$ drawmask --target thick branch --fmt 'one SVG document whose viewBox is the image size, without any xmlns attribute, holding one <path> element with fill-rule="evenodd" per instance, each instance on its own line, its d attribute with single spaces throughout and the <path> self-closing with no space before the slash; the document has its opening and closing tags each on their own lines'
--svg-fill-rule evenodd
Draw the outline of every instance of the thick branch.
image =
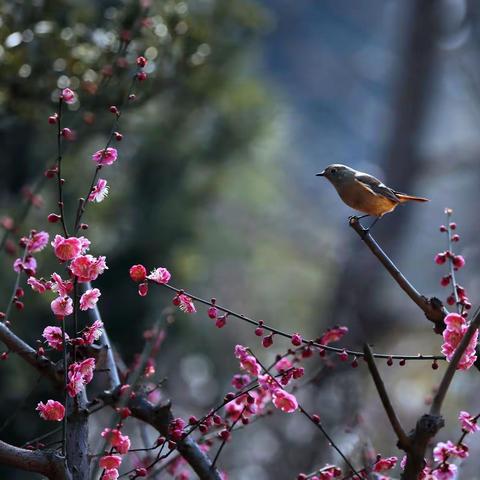
<svg viewBox="0 0 480 480">
<path fill-rule="evenodd" d="M 419 293 L 415 288 L 406 278 L 373 238 L 368 230 L 364 229 L 356 216 L 350 219 L 350 225 L 387 270 L 400 287 L 414 302 L 424 313 L 428 320 L 434 323 L 437 330 L 441 333 L 444 327 L 443 319 L 448 313 L 439 300 L 435 298 L 428 299 Z"/>
<path fill-rule="evenodd" d="M 54 363 L 53 363 L 45 357 L 38 355 L 34 349 L 11 331 L 4 323 L 0 322 L 0 340 L 7 346 L 10 351 L 19 355 L 20 357 L 46 377 L 50 379 L 55 386 L 63 388 L 63 384 L 62 375 L 56 369 Z"/>
<path fill-rule="evenodd" d="M 6 443 L 0 440 L 0 464 L 27 471 L 35 472 L 43 475 L 52 480 L 70 480 L 71 477 L 67 474 L 64 465 L 64 459 L 58 453 L 51 451 L 44 451 L 36 450 L 34 451 L 16 447 Z"/>
<path fill-rule="evenodd" d="M 433 400 L 430 411 L 430 415 L 440 415 L 441 407 L 458 365 L 474 334 L 480 324 L 480 311 L 478 311 L 470 325 L 467 331 L 463 337 L 454 354 L 443 377 L 437 392 Z"/>
<path fill-rule="evenodd" d="M 386 390 L 385 386 L 375 363 L 372 352 L 368 344 L 364 344 L 364 349 L 365 359 L 381 400 L 393 429 L 397 436 L 398 441 L 397 446 L 406 452 L 409 447 L 410 442 L 394 410 Z"/>
<path fill-rule="evenodd" d="M 173 418 L 170 404 L 158 406 L 154 406 L 146 399 L 144 395 L 138 393 L 134 398 L 130 398 L 127 404 L 131 411 L 133 416 L 151 425 L 163 436 L 168 437 L 168 427 Z M 176 442 L 177 449 L 182 456 L 189 464 L 201 480 L 221 480 L 220 474 L 216 468 L 212 467 L 212 463 L 206 454 L 202 451 L 194 440 L 188 436 Z M 101 397 L 104 402 L 114 407 L 124 399 L 119 396 L 119 388 L 113 392 L 106 392 Z"/>
</svg>

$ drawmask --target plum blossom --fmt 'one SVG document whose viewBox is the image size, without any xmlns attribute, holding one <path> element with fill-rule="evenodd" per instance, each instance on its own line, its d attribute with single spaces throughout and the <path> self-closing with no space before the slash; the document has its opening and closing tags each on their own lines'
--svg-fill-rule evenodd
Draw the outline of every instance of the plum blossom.
<svg viewBox="0 0 480 480">
<path fill-rule="evenodd" d="M 32 276 L 28 278 L 27 283 L 27 284 L 31 286 L 32 290 L 36 292 L 41 294 L 45 292 L 47 289 L 46 285 L 39 280 L 37 279 L 33 276 Z"/>
<path fill-rule="evenodd" d="M 450 313 L 444 319 L 446 326 L 443 335 L 444 342 L 441 348 L 442 353 L 446 355 L 448 361 L 451 361 L 456 349 L 460 343 L 467 330 L 469 325 L 466 321 L 464 317 L 455 313 Z M 473 365 L 477 358 L 475 351 L 478 339 L 478 328 L 474 333 L 458 365 L 457 369 L 467 370 Z"/>
<path fill-rule="evenodd" d="M 146 269 L 143 265 L 139 264 L 132 266 L 129 271 L 130 278 L 135 282 L 143 282 L 146 278 L 147 274 Z"/>
<path fill-rule="evenodd" d="M 433 457 L 436 462 L 446 462 L 450 456 L 451 457 L 466 458 L 468 455 L 468 449 L 461 445 L 457 445 L 450 441 L 445 442 L 438 442 L 433 451 Z"/>
<path fill-rule="evenodd" d="M 54 272 L 51 276 L 53 283 L 51 289 L 55 292 L 60 296 L 67 296 L 73 289 L 73 283 L 69 280 L 64 281 L 60 276 L 60 275 Z"/>
<path fill-rule="evenodd" d="M 117 160 L 118 154 L 117 150 L 112 147 L 107 147 L 109 148 L 99 150 L 92 155 L 92 160 L 99 166 L 104 166 L 113 164 Z"/>
<path fill-rule="evenodd" d="M 275 407 L 281 410 L 286 413 L 291 413 L 295 412 L 298 408 L 298 403 L 295 396 L 289 393 L 282 389 L 278 388 L 273 392 L 272 397 L 272 401 Z"/>
<path fill-rule="evenodd" d="M 102 457 L 101 457 L 99 461 L 99 465 L 100 467 L 108 470 L 109 469 L 118 469 L 122 461 L 122 458 L 118 455 L 106 455 Z"/>
<path fill-rule="evenodd" d="M 287 357 L 283 357 L 285 358 L 280 359 L 275 365 L 276 370 L 279 372 L 283 372 L 290 369 L 292 367 L 292 363 Z"/>
<path fill-rule="evenodd" d="M 460 420 L 462 430 L 469 433 L 474 433 L 480 430 L 480 428 L 475 417 L 471 416 L 468 412 L 464 411 L 460 411 L 458 419 Z"/>
<path fill-rule="evenodd" d="M 173 301 L 174 305 L 178 306 L 183 313 L 195 313 L 196 309 L 192 299 L 188 296 L 185 294 L 181 293 L 176 296 Z"/>
<path fill-rule="evenodd" d="M 103 322 L 99 320 L 96 320 L 93 324 L 85 329 L 83 333 L 83 338 L 85 343 L 88 344 L 92 344 L 101 337 L 102 334 Z"/>
<path fill-rule="evenodd" d="M 72 260 L 79 255 L 86 252 L 89 248 L 90 244 L 89 240 L 83 237 L 73 237 L 65 238 L 60 235 L 56 235 L 54 239 L 51 244 L 54 249 L 54 253 L 59 260 L 64 261 Z"/>
<path fill-rule="evenodd" d="M 97 258 L 89 254 L 83 255 L 77 257 L 71 262 L 70 267 L 71 272 L 77 277 L 79 282 L 88 282 L 96 280 L 99 275 L 103 273 L 105 269 L 109 269 L 106 265 L 105 258 L 104 256 L 100 256 Z"/>
<path fill-rule="evenodd" d="M 454 480 L 456 477 L 458 468 L 455 464 L 443 463 L 438 469 L 431 472 L 432 478 L 435 480 Z"/>
<path fill-rule="evenodd" d="M 87 290 L 84 294 L 83 293 L 80 299 L 80 309 L 84 311 L 90 309 L 94 308 L 97 303 L 99 298 L 101 295 L 100 289 L 96 288 L 95 288 Z"/>
<path fill-rule="evenodd" d="M 64 88 L 61 93 L 61 99 L 67 104 L 71 104 L 75 103 L 76 97 L 76 95 L 74 91 L 73 91 L 69 88 Z"/>
<path fill-rule="evenodd" d="M 334 327 L 328 330 L 324 333 L 320 339 L 320 343 L 323 345 L 327 345 L 333 342 L 339 341 L 342 337 L 348 333 L 348 328 L 345 326 L 341 326 L 337 327 Z"/>
<path fill-rule="evenodd" d="M 160 267 L 155 269 L 145 278 L 147 278 L 159 284 L 164 284 L 168 283 L 171 277 L 170 273 L 167 269 L 163 267 Z"/>
<path fill-rule="evenodd" d="M 108 442 L 121 454 L 126 454 L 130 448 L 131 443 L 128 435 L 123 435 L 120 430 L 116 429 L 105 428 L 101 433 L 101 436 Z"/>
<path fill-rule="evenodd" d="M 63 350 L 63 341 L 62 330 L 60 327 L 52 326 L 46 326 L 42 334 L 49 346 L 54 349 L 59 351 Z M 65 337 L 67 341 L 69 338 L 68 334 L 65 331 Z"/>
<path fill-rule="evenodd" d="M 117 469 L 107 469 L 109 470 L 105 470 L 101 478 L 101 480 L 117 480 L 119 476 L 119 473 Z"/>
<path fill-rule="evenodd" d="M 58 317 L 63 317 L 71 315 L 73 312 L 73 302 L 71 298 L 67 296 L 62 296 L 57 298 L 51 302 L 51 308 L 54 314 Z"/>
<path fill-rule="evenodd" d="M 71 364 L 69 368 L 68 375 L 69 382 L 67 386 L 67 390 L 70 396 L 74 397 L 80 392 L 84 385 L 90 383 L 93 378 L 93 374 L 95 367 L 95 358 L 88 358 L 83 361 Z"/>
<path fill-rule="evenodd" d="M 107 180 L 103 179 L 99 179 L 97 183 L 93 188 L 89 196 L 88 200 L 91 202 L 95 201 L 95 202 L 99 203 L 105 199 L 108 194 L 109 190 L 109 186 L 107 186 Z"/>
<path fill-rule="evenodd" d="M 32 254 L 37 253 L 43 250 L 48 243 L 49 238 L 49 234 L 44 231 L 34 233 L 29 239 L 26 239 L 27 251 Z"/>
<path fill-rule="evenodd" d="M 39 402 L 36 409 L 39 413 L 40 417 L 45 420 L 52 421 L 60 421 L 64 418 L 65 412 L 65 408 L 60 402 L 49 399 L 46 404 Z"/>
<path fill-rule="evenodd" d="M 393 456 L 391 457 L 385 458 L 381 458 L 377 460 L 374 466 L 374 471 L 377 472 L 381 472 L 387 470 L 393 469 L 396 465 L 398 460 L 398 458 Z"/>
<path fill-rule="evenodd" d="M 37 263 L 34 257 L 28 254 L 24 261 L 22 258 L 17 258 L 14 262 L 13 267 L 14 271 L 18 273 L 23 270 L 29 275 L 35 275 L 37 267 Z"/>
<path fill-rule="evenodd" d="M 259 376 L 261 372 L 261 368 L 257 361 L 255 357 L 249 354 L 246 348 L 241 345 L 236 345 L 235 350 L 235 355 L 240 361 L 240 365 L 242 369 L 246 371 L 251 375 L 255 377 Z"/>
</svg>

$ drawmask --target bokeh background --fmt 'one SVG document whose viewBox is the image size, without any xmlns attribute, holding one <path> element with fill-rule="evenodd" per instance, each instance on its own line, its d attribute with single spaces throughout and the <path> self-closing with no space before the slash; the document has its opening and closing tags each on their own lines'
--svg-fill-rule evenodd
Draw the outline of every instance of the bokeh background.
<svg viewBox="0 0 480 480">
<path fill-rule="evenodd" d="M 357 348 L 366 340 L 378 351 L 404 354 L 439 353 L 441 341 L 422 314 L 398 288 L 346 223 L 351 211 L 340 202 L 331 186 L 313 175 L 330 163 L 344 163 L 378 176 L 396 189 L 432 198 L 429 204 L 405 206 L 376 225 L 375 237 L 410 280 L 426 295 L 447 296 L 438 283 L 444 270 L 432 262 L 435 253 L 446 248 L 444 236 L 438 232 L 445 206 L 453 208 L 467 265 L 459 275 L 474 304 L 478 301 L 480 260 L 478 203 L 480 138 L 480 6 L 476 0 L 290 0 L 5 1 L 0 2 L 0 216 L 22 217 L 24 186 L 42 193 L 46 205 L 30 210 L 18 233 L 34 228 L 58 232 L 44 220 L 55 204 L 55 186 L 42 178 L 43 170 L 55 162 L 55 131 L 45 120 L 54 111 L 57 88 L 69 86 L 79 92 L 79 101 L 65 114 L 65 124 L 76 130 L 77 139 L 65 147 L 66 209 L 72 219 L 79 196 L 84 195 L 92 172 L 91 153 L 104 145 L 112 119 L 107 107 L 124 97 L 136 55 L 145 52 L 150 79 L 139 88 L 137 101 L 123 111 L 120 128 L 124 136 L 117 165 L 101 172 L 112 186 L 108 199 L 86 213 L 94 254 L 106 255 L 109 271 L 100 279 L 102 316 L 115 346 L 128 363 L 144 346 L 143 332 L 159 320 L 168 334 L 158 356 L 155 380 L 167 379 L 160 394 L 172 400 L 177 416 L 200 415 L 221 400 L 238 368 L 232 351 L 237 342 L 251 346 L 268 362 L 289 346 L 281 338 L 266 352 L 251 328 L 231 318 L 224 329 L 217 330 L 202 308 L 195 316 L 177 314 L 166 324 L 171 297 L 159 289 L 140 299 L 127 273 L 132 263 L 169 267 L 174 284 L 285 330 L 314 338 L 333 325 L 347 325 L 351 331 L 341 344 Z M 333 358 L 329 365 L 316 356 L 306 362 L 308 373 L 322 372 L 298 393 L 299 400 L 321 416 L 326 428 L 357 465 L 368 448 L 385 455 L 401 455 L 364 366 L 355 370 Z M 322 436 L 302 416 L 276 413 L 236 433 L 221 455 L 220 464 L 233 480 L 291 479 L 329 462 L 342 464 Z M 50 390 L 13 356 L 1 364 L 0 437 L 19 445 L 50 428 L 39 420 L 33 408 Z M 422 413 L 445 367 L 433 371 L 429 363 L 411 362 L 404 367 L 379 364 L 399 415 L 408 429 Z M 473 370 L 456 377 L 445 405 L 446 425 L 437 440 L 457 439 L 460 433 L 456 417 L 459 409 L 479 413 L 478 373 Z M 48 301 L 27 291 L 25 311 L 13 316 L 14 330 L 34 343 L 52 319 Z M 1 253 L 0 304 L 6 306 L 14 277 L 11 267 L 14 256 Z M 101 412 L 92 421 L 92 446 L 98 446 L 98 431 L 110 418 Z M 475 460 L 462 464 L 459 478 L 480 479 Z M 47 273 L 55 267 L 51 253 L 39 254 L 40 269 Z M 0 467 L 1 478 L 36 478 Z M 480 450 L 480 441 L 468 438 L 472 459 Z M 141 443 L 138 429 L 129 433 Z"/>
</svg>

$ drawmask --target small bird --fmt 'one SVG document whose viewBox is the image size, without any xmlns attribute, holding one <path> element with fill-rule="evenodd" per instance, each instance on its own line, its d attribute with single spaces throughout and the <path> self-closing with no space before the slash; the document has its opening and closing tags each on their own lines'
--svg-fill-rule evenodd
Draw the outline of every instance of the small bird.
<svg viewBox="0 0 480 480">
<path fill-rule="evenodd" d="M 399 192 L 388 187 L 376 178 L 368 174 L 357 171 L 347 166 L 339 164 L 333 164 L 328 166 L 321 172 L 315 175 L 325 177 L 334 186 L 342 200 L 350 207 L 365 214 L 361 218 L 368 216 L 373 216 L 377 218 L 374 223 L 385 214 L 391 212 L 399 205 L 409 201 L 428 202 L 426 198 L 409 195 Z"/>
</svg>

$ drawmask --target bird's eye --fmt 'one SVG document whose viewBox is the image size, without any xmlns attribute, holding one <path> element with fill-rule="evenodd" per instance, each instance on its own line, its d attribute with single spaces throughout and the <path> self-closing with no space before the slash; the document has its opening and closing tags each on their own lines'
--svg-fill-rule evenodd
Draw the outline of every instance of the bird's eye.
<svg viewBox="0 0 480 480">
<path fill-rule="evenodd" d="M 333 168 L 329 171 L 333 174 L 335 174 L 337 171 L 337 169 Z"/>
</svg>

